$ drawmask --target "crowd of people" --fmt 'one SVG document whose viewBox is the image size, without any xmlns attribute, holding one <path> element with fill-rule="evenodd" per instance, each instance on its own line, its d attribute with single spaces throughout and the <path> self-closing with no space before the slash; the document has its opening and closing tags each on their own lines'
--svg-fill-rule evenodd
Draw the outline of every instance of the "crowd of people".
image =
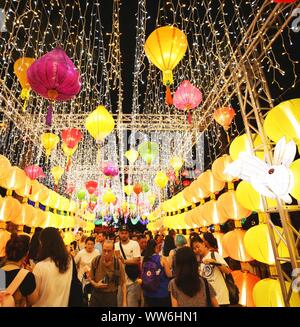
<svg viewBox="0 0 300 327">
<path fill-rule="evenodd" d="M 0 285 L 3 295 L 11 283 L 19 284 L 13 295 L 16 306 L 51 307 L 66 307 L 76 303 L 80 306 L 103 307 L 187 307 L 226 306 L 230 305 L 229 293 L 224 277 L 232 272 L 223 257 L 218 253 L 218 245 L 214 235 L 208 232 L 201 234 L 193 233 L 188 237 L 170 230 L 166 236 L 162 233 L 153 234 L 147 230 L 143 233 L 130 233 L 127 226 L 123 225 L 115 235 L 109 237 L 105 232 L 93 233 L 89 236 L 84 235 L 82 231 L 78 231 L 74 242 L 66 246 L 60 231 L 52 227 L 37 230 L 31 238 L 27 235 L 13 233 L 7 241 L 1 263 L 0 271 L 5 274 L 5 285 Z"/>
</svg>

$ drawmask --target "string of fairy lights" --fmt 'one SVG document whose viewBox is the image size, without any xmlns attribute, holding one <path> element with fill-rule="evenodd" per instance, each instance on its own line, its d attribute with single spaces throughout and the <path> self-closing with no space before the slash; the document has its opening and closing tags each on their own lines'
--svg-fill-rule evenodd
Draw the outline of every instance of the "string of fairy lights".
<svg viewBox="0 0 300 327">
<path fill-rule="evenodd" d="M 122 78 L 122 67 L 127 63 L 122 63 L 120 19 L 120 10 L 126 10 L 126 2 L 118 0 L 111 1 L 112 26 L 109 35 L 103 33 L 103 15 L 107 15 L 107 3 L 97 0 L 84 3 L 79 0 L 69 2 L 61 0 L 41 1 L 10 0 L 5 3 L 4 9 L 8 33 L 0 33 L 0 52 L 3 58 L 0 62 L 1 88 L 5 85 L 10 91 L 5 97 L 13 113 L 21 110 L 20 85 L 13 71 L 13 63 L 21 56 L 37 58 L 56 47 L 61 45 L 81 73 L 82 90 L 78 96 L 70 101 L 55 104 L 51 132 L 60 134 L 62 115 L 65 128 L 72 127 L 74 117 L 82 123 L 83 138 L 73 156 L 70 170 L 65 173 L 60 184 L 60 192 L 64 192 L 65 184 L 73 182 L 77 189 L 82 188 L 85 181 L 94 179 L 103 184 L 104 178 L 97 163 L 97 145 L 84 128 L 84 117 L 100 104 L 104 104 L 111 112 L 116 113 L 116 129 L 105 141 L 101 150 L 101 161 L 111 161 L 120 167 L 121 176 L 111 180 L 111 189 L 121 201 L 125 198 L 123 188 L 127 174 L 131 184 L 142 181 L 149 185 L 152 192 L 159 194 L 159 190 L 152 181 L 157 171 L 171 169 L 169 161 L 172 156 L 181 156 L 185 161 L 185 167 L 204 169 L 204 142 L 208 144 L 205 155 L 210 164 L 228 145 L 224 132 L 212 117 L 213 110 L 224 105 L 235 107 L 237 120 L 240 116 L 237 97 L 235 93 L 236 83 L 227 72 L 236 68 L 234 55 L 242 56 L 247 46 L 253 42 L 247 32 L 251 23 L 259 31 L 274 10 L 274 5 L 268 1 L 239 1 L 205 0 L 178 1 L 162 0 L 157 1 L 156 26 L 151 26 L 146 0 L 137 0 L 134 70 L 133 75 L 131 127 L 125 130 L 121 127 L 123 112 L 122 108 L 124 89 Z M 141 114 L 151 125 L 151 115 L 167 115 L 175 121 L 185 114 L 174 107 L 166 105 L 164 99 L 165 92 L 161 72 L 149 62 L 144 53 L 145 40 L 155 27 L 174 24 L 188 36 L 189 45 L 185 56 L 173 71 L 174 79 L 173 92 L 185 78 L 199 88 L 203 95 L 203 102 L 193 113 L 193 121 L 201 128 L 190 128 L 187 122 L 185 131 L 164 131 L 165 120 L 160 120 L 157 132 L 139 130 L 135 127 Z M 45 182 L 48 186 L 53 184 L 49 170 L 56 165 L 66 166 L 66 159 L 60 147 L 53 151 L 50 160 L 46 160 L 41 144 L 32 141 L 31 136 L 32 131 L 40 135 L 46 130 L 42 123 L 49 102 L 31 92 L 25 114 L 35 119 L 29 119 L 26 128 L 10 115 L 11 122 L 5 115 L 8 105 L 1 107 L 6 125 L 0 129 L 0 150 L 13 164 L 23 166 L 31 164 L 44 165 L 48 173 Z M 291 89 L 299 80 L 296 68 L 297 62 L 287 50 L 292 44 L 292 30 L 287 27 L 279 38 L 281 52 L 275 52 L 269 44 L 285 19 L 290 12 L 288 7 L 276 9 L 276 18 L 274 30 L 259 36 L 261 49 L 266 49 L 259 61 L 260 68 L 266 68 L 273 77 L 271 82 L 284 92 L 280 76 L 289 79 Z M 142 140 L 150 140 L 159 143 L 159 155 L 149 168 L 141 158 L 132 166 L 123 158 L 124 152 L 132 147 L 136 148 Z M 228 133 L 232 139 L 242 132 L 241 127 L 233 122 Z M 285 76 L 285 67 L 292 71 L 292 76 Z M 257 60 L 261 54 L 257 53 L 249 61 Z M 236 53 L 236 49 L 241 43 L 245 46 Z M 257 73 L 250 65 L 253 75 Z M 226 82 L 226 89 L 221 89 Z"/>
</svg>

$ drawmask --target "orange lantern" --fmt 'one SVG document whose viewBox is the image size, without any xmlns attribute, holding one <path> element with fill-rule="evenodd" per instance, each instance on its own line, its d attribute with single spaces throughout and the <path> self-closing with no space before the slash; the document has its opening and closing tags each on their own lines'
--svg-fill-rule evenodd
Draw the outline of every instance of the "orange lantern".
<svg viewBox="0 0 300 327">
<path fill-rule="evenodd" d="M 22 57 L 17 60 L 14 65 L 14 72 L 16 75 L 22 87 L 21 98 L 23 100 L 25 100 L 23 107 L 23 111 L 25 111 L 29 97 L 29 95 L 31 88 L 27 78 L 27 71 L 28 69 L 35 60 L 36 59 L 26 57 Z"/>
<path fill-rule="evenodd" d="M 222 107 L 218 109 L 213 113 L 213 117 L 217 123 L 223 127 L 227 135 L 228 142 L 230 142 L 229 133 L 228 135 L 228 130 L 230 126 L 235 115 L 235 110 L 231 107 Z"/>
<path fill-rule="evenodd" d="M 228 164 L 230 164 L 232 161 L 231 157 L 228 155 L 226 154 L 220 157 L 221 158 L 216 159 L 212 165 L 212 172 L 215 178 L 221 181 L 228 182 L 232 182 L 234 178 L 230 175 L 224 173 L 224 171 Z"/>
<path fill-rule="evenodd" d="M 239 229 L 235 229 L 235 230 L 229 232 L 225 234 L 222 240 L 222 244 L 224 248 L 229 255 L 229 256 L 235 260 L 243 262 L 252 261 L 253 259 L 247 252 L 245 247 L 244 244 L 243 240 L 246 232 L 243 230 Z"/>
<path fill-rule="evenodd" d="M 198 185 L 203 189 L 207 190 L 211 195 L 220 191 L 224 188 L 225 184 L 224 182 L 219 180 L 215 178 L 211 170 L 207 170 L 198 177 L 198 180 L 197 185 Z"/>
<path fill-rule="evenodd" d="M 21 210 L 21 206 L 20 202 L 11 196 L 7 196 L 1 201 L 0 214 L 0 221 L 12 221 L 17 218 L 20 214 Z"/>
<path fill-rule="evenodd" d="M 25 183 L 26 183 L 26 177 L 27 177 L 24 171 L 18 167 L 16 166 L 12 166 L 7 175 L 2 179 L 0 181 L 0 185 L 10 191 L 23 188 Z"/>
<path fill-rule="evenodd" d="M 252 213 L 253 212 L 241 206 L 237 200 L 236 193 L 235 191 L 231 190 L 229 191 L 224 193 L 219 197 L 217 202 L 218 204 L 218 209 L 224 214 L 226 218 L 230 219 L 239 220 L 243 218 L 245 218 L 251 215 Z"/>
<path fill-rule="evenodd" d="M 229 256 L 225 249 L 224 248 L 222 244 L 222 240 L 225 234 L 220 232 L 217 232 L 213 233 L 213 234 L 217 241 L 218 245 L 218 253 L 224 258 L 228 257 Z"/>
<path fill-rule="evenodd" d="M 216 200 L 212 200 L 207 202 L 203 205 L 202 211 L 201 211 L 203 219 L 204 219 L 210 224 L 222 224 L 226 222 L 227 221 L 227 217 L 218 209 L 217 201 Z"/>
<path fill-rule="evenodd" d="M 11 166 L 10 162 L 5 156 L 1 155 L 0 156 L 0 179 L 4 178 L 8 173 L 10 168 L 11 168 Z"/>
<path fill-rule="evenodd" d="M 234 270 L 236 271 L 232 271 L 232 275 L 235 282 L 239 290 L 239 304 L 248 307 L 255 307 L 255 305 L 253 297 L 253 290 L 256 283 L 260 281 L 259 277 L 250 273 L 246 271 Z"/>
</svg>

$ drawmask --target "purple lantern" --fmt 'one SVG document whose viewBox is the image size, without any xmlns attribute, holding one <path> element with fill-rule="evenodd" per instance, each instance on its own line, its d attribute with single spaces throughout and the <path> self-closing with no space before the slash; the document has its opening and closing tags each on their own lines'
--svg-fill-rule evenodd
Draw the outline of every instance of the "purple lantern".
<svg viewBox="0 0 300 327">
<path fill-rule="evenodd" d="M 71 60 L 62 48 L 57 48 L 47 53 L 35 61 L 29 68 L 27 72 L 27 78 L 32 90 L 41 96 L 52 101 L 66 101 L 71 99 L 80 92 L 81 86 L 80 74 Z M 46 119 L 47 121 L 47 125 L 51 125 L 52 117 L 52 108 L 50 103 Z"/>
</svg>

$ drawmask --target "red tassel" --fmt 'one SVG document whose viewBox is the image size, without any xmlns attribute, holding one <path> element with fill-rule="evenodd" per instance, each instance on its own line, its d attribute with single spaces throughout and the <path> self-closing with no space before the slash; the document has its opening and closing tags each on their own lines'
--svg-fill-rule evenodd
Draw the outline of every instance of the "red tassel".
<svg viewBox="0 0 300 327">
<path fill-rule="evenodd" d="M 166 94 L 165 101 L 167 105 L 171 105 L 173 104 L 173 100 L 170 88 L 170 86 L 166 86 Z"/>
<path fill-rule="evenodd" d="M 192 117 L 189 109 L 188 112 L 188 121 L 191 126 L 192 124 Z"/>
<path fill-rule="evenodd" d="M 32 185 L 30 188 L 29 195 L 32 195 Z"/>
<path fill-rule="evenodd" d="M 69 158 L 67 163 L 66 170 L 68 172 L 71 165 L 71 158 Z"/>
<path fill-rule="evenodd" d="M 54 191 L 57 192 L 57 186 L 59 186 L 55 184 L 54 187 Z"/>
</svg>

